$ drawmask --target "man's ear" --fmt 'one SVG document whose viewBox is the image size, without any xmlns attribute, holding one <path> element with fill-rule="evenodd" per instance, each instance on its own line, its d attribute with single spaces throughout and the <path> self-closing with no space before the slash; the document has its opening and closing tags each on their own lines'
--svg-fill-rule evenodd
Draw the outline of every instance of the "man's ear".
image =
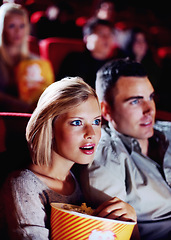
<svg viewBox="0 0 171 240">
<path fill-rule="evenodd" d="M 101 109 L 102 117 L 107 121 L 111 121 L 112 120 L 111 113 L 111 108 L 107 102 L 106 101 L 102 101 L 101 104 Z"/>
</svg>

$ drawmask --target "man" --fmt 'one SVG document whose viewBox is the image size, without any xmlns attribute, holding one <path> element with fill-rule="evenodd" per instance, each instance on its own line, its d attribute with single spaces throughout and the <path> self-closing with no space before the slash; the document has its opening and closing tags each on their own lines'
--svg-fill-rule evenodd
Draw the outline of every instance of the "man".
<svg viewBox="0 0 171 240">
<path fill-rule="evenodd" d="M 104 125 L 102 129 L 102 136 L 98 146 L 94 160 L 91 165 L 84 169 L 81 175 L 82 188 L 87 198 L 92 206 L 96 207 L 101 203 L 115 196 L 132 205 L 136 211 L 141 238 L 147 240 L 171 239 L 171 141 L 171 123 L 165 122 L 159 122 L 155 124 L 155 115 L 154 90 L 143 67 L 140 63 L 133 62 L 127 59 L 118 59 L 110 62 L 103 66 L 97 73 L 96 86 L 96 90 L 101 103 L 102 115 L 108 122 L 108 126 Z"/>
<path fill-rule="evenodd" d="M 73 52 L 66 56 L 60 68 L 59 72 L 57 76 L 57 81 L 66 76 L 79 76 L 83 78 L 89 85 L 95 88 L 96 73 L 105 63 L 113 58 L 123 57 L 123 52 L 118 48 L 114 44 L 114 36 L 113 27 L 109 21 L 100 19 L 94 17 L 87 22 L 83 28 L 83 39 L 85 43 L 86 47 L 84 52 Z"/>
</svg>

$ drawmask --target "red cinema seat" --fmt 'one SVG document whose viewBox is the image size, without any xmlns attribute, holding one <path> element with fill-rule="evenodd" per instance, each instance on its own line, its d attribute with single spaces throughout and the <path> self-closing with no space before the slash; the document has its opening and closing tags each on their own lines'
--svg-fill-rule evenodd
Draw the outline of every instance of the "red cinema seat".
<svg viewBox="0 0 171 240">
<path fill-rule="evenodd" d="M 171 57 L 171 46 L 164 46 L 159 48 L 158 47 L 158 52 L 157 52 L 160 59 L 163 59 L 167 57 Z"/>
<path fill-rule="evenodd" d="M 30 35 L 28 39 L 29 48 L 30 52 L 39 56 L 40 55 L 39 48 L 39 42 L 37 38 L 33 36 Z"/>
<path fill-rule="evenodd" d="M 52 37 L 54 38 L 50 38 L 44 39 L 39 42 L 40 56 L 51 61 L 55 74 L 55 75 L 58 73 L 60 66 L 66 55 L 72 52 L 79 51 L 79 52 L 84 51 L 85 45 L 83 41 L 79 39 L 71 39 Z"/>
</svg>

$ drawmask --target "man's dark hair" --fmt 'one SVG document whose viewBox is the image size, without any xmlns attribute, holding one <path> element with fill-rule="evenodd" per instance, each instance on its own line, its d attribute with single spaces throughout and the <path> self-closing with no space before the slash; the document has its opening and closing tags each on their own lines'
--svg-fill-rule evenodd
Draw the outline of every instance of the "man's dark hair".
<svg viewBox="0 0 171 240">
<path fill-rule="evenodd" d="M 123 76 L 128 77 L 146 77 L 147 73 L 144 68 L 142 64 L 131 60 L 128 58 L 124 58 L 126 59 L 116 59 L 106 63 L 103 67 L 98 70 L 96 78 L 96 91 L 100 101 L 104 100 L 111 106 L 113 105 L 112 98 L 113 89 L 118 79 Z"/>
<path fill-rule="evenodd" d="M 113 27 L 109 21 L 101 19 L 94 17 L 90 19 L 89 19 L 85 25 L 84 24 L 83 31 L 83 36 L 89 35 L 95 32 L 96 27 L 99 25 L 103 25 L 108 27 L 112 30 L 110 31 L 113 31 Z"/>
</svg>

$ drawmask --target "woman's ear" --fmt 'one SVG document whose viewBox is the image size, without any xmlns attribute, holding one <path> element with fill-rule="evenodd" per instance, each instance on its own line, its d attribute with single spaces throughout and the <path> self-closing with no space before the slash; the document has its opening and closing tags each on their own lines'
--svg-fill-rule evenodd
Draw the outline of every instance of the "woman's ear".
<svg viewBox="0 0 171 240">
<path fill-rule="evenodd" d="M 101 109 L 102 117 L 107 121 L 111 121 L 112 120 L 111 113 L 111 108 L 107 102 L 106 101 L 102 101 L 101 104 Z"/>
</svg>

